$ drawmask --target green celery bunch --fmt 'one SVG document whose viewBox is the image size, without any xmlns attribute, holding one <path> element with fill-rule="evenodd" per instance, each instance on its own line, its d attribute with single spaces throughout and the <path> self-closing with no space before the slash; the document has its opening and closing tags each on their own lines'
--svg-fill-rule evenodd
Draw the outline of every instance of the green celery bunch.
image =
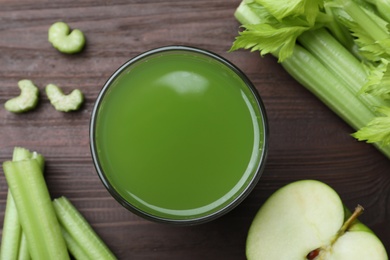
<svg viewBox="0 0 390 260">
<path fill-rule="evenodd" d="M 390 158 L 390 13 L 390 0 L 293 0 L 289 1 L 275 0 L 243 0 L 236 10 L 235 17 L 242 25 L 243 29 L 236 38 L 230 51 L 241 49 L 249 49 L 253 51 L 259 51 L 261 55 L 271 54 L 275 56 L 288 73 L 321 100 L 356 131 L 351 135 L 358 140 L 373 143 L 386 156 Z"/>
</svg>

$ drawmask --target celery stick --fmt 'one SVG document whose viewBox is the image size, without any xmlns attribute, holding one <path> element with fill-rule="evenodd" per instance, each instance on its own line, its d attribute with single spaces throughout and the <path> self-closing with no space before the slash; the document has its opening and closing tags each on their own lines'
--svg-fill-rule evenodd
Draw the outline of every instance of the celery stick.
<svg viewBox="0 0 390 260">
<path fill-rule="evenodd" d="M 24 148 L 20 147 L 16 147 L 14 148 L 13 157 L 13 161 L 16 161 L 28 159 L 36 159 L 43 173 L 44 165 L 44 157 L 40 154 L 34 151 L 32 152 Z M 30 254 L 28 250 L 27 239 L 22 229 L 22 231 L 19 246 L 18 256 L 18 260 L 27 260 L 31 259 Z"/>
<path fill-rule="evenodd" d="M 0 259 L 3 260 L 12 259 L 16 259 L 18 254 L 19 248 L 19 243 L 22 231 L 20 226 L 18 214 L 11 192 L 8 190 L 4 220 L 2 237 L 1 246 Z"/>
<path fill-rule="evenodd" d="M 62 226 L 89 257 L 91 259 L 117 259 L 114 255 L 102 240 L 95 232 L 88 222 L 66 197 L 63 196 L 53 200 L 53 204 L 58 218 Z"/>
<path fill-rule="evenodd" d="M 61 230 L 69 251 L 73 256 L 74 258 L 79 260 L 86 259 L 90 259 L 88 255 L 85 253 L 83 249 L 68 232 L 61 226 Z"/>
<path fill-rule="evenodd" d="M 3 225 L 3 230 L 1 246 L 0 258 L 1 260 L 16 259 L 18 255 L 19 249 L 21 245 L 21 240 L 22 232 L 19 220 L 19 218 L 15 203 L 10 190 L 8 190 L 7 197 L 6 207 Z M 24 148 L 20 147 L 15 147 L 13 151 L 13 156 L 12 160 L 17 161 L 29 159 L 33 157 L 38 158 L 40 164 L 43 168 L 43 162 L 44 160 L 42 156 L 36 153 L 32 153 L 28 150 Z"/>
<path fill-rule="evenodd" d="M 322 28 L 314 31 L 308 31 L 302 34 L 299 38 L 299 42 L 326 67 L 336 76 L 345 83 L 345 86 L 357 96 L 361 103 L 363 105 L 367 106 L 371 111 L 375 112 L 377 107 L 382 106 L 389 106 L 390 103 L 378 97 L 367 94 L 361 94 L 360 92 L 364 84 L 367 82 L 368 72 L 363 66 L 361 62 L 351 53 L 346 49 L 325 29 Z"/>
<path fill-rule="evenodd" d="M 358 48 L 354 40 L 354 38 L 351 34 L 348 28 L 347 28 L 341 24 L 340 23 L 337 18 L 338 15 L 337 12 L 338 9 L 334 9 L 330 7 L 325 5 L 324 7 L 326 15 L 332 17 L 332 19 L 324 25 L 339 42 L 356 57 L 360 57 L 360 55 L 357 50 L 358 50 Z"/>
<path fill-rule="evenodd" d="M 387 29 L 378 25 L 376 21 L 365 12 L 364 11 L 355 1 L 347 0 L 337 0 L 336 2 L 340 4 L 344 11 L 346 11 L 358 25 L 375 40 L 380 40 L 388 38 L 389 36 Z"/>
<path fill-rule="evenodd" d="M 294 50 L 294 54 L 283 62 L 282 65 L 290 75 L 304 86 L 315 95 L 331 109 L 355 129 L 358 129 L 374 118 L 374 115 L 367 107 L 355 104 L 360 104 L 356 96 L 348 90 L 342 82 L 337 78 L 312 55 L 305 49 L 296 44 Z"/>
<path fill-rule="evenodd" d="M 390 23 L 390 1 L 388 0 L 376 0 L 375 3 L 376 6 L 378 11 L 383 19 Z"/>
<path fill-rule="evenodd" d="M 248 0 L 242 0 L 237 8 L 234 13 L 235 18 L 243 25 L 248 24 L 258 24 L 262 21 L 261 20 L 258 15 L 254 12 L 252 10 L 248 5 Z"/>
<path fill-rule="evenodd" d="M 352 90 L 357 93 L 361 88 L 367 79 L 368 73 L 363 66 L 361 62 L 346 49 L 324 28 L 305 32 L 299 36 L 298 40 L 309 52 L 320 60 L 331 72 L 339 77 L 339 79 L 347 83 L 352 83 L 353 88 Z"/>
<path fill-rule="evenodd" d="M 36 159 L 15 161 L 7 161 L 3 163 L 3 168 L 6 178 L 17 208 L 21 225 L 26 237 L 30 254 L 33 259 L 59 259 L 70 259 L 65 242 L 62 236 L 60 226 L 56 217 L 51 199 L 42 172 L 41 166 Z"/>
<path fill-rule="evenodd" d="M 18 256 L 18 260 L 27 260 L 31 259 L 30 256 L 28 249 L 26 237 L 24 233 L 22 232 L 19 248 Z"/>
</svg>

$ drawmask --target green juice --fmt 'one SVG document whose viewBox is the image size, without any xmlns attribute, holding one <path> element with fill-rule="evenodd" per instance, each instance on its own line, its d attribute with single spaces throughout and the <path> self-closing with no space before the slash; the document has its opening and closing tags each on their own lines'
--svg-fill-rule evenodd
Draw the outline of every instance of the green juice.
<svg viewBox="0 0 390 260">
<path fill-rule="evenodd" d="M 111 80 L 101 97 L 94 116 L 93 135 L 93 143 L 99 170 L 108 189 L 124 204 L 149 217 L 166 220 L 185 220 L 200 219 L 218 212 L 232 204 L 248 187 L 254 180 L 264 156 L 265 136 L 264 114 L 253 91 L 239 75 L 225 64 L 204 54 L 189 51 L 177 50 L 148 55 L 126 67 Z"/>
</svg>

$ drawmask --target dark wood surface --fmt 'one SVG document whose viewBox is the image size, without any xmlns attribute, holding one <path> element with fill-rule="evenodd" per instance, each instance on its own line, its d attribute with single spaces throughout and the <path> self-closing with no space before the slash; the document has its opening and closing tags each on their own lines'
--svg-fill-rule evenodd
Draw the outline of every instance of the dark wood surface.
<svg viewBox="0 0 390 260">
<path fill-rule="evenodd" d="M 316 179 L 326 182 L 338 192 L 348 207 L 353 208 L 359 203 L 367 209 L 360 219 L 376 232 L 389 252 L 390 248 L 390 161 L 372 146 L 355 140 L 350 135 L 352 129 L 287 74 L 272 56 L 260 57 L 258 53 L 243 51 L 227 53 L 240 26 L 233 16 L 239 0 L 194 1 L 172 0 L 158 1 L 138 0 L 134 1 L 84 0 L 80 1 L 0 0 L 0 161 L 10 160 L 13 146 L 21 146 L 38 151 L 45 156 L 47 182 L 53 198 L 64 194 L 71 200 L 120 259 L 245 259 L 245 240 L 249 226 L 256 212 L 265 200 L 278 188 L 290 182 L 302 179 Z M 267 166 L 259 183 L 246 200 L 230 213 L 210 223 L 189 227 L 175 227 L 146 221 L 122 208 L 107 192 L 100 181 L 92 164 L 89 146 L 89 121 L 95 99 L 107 78 L 123 63 L 137 54 L 156 47 L 174 44 L 181 44 L 204 48 L 224 56 L 243 70 L 253 82 L 262 97 L 268 113 L 270 134 Z M 59 20 L 65 21 L 73 28 L 80 28 L 87 37 L 87 48 L 79 55 L 64 55 L 56 51 L 47 41 L 47 30 L 50 25 Z M 25 78 L 33 80 L 41 91 L 40 102 L 37 109 L 29 113 L 17 115 L 7 112 L 2 105 L 6 100 L 18 94 L 17 81 Z M 43 91 L 45 86 L 50 83 L 57 84 L 67 91 L 78 87 L 85 93 L 86 103 L 79 112 L 66 114 L 55 111 Z M 0 218 L 2 222 L 5 206 L 7 185 L 1 168 L 0 183 Z"/>
</svg>

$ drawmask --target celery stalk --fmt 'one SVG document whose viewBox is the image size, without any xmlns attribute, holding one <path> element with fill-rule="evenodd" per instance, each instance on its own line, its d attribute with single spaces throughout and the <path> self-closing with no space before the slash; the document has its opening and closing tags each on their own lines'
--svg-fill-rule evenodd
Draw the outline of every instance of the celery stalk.
<svg viewBox="0 0 390 260">
<path fill-rule="evenodd" d="M 256 13 L 252 11 L 253 10 L 249 8 L 248 3 L 249 2 L 251 2 L 247 0 L 242 0 L 237 8 L 234 13 L 235 18 L 243 25 L 248 24 L 257 24 L 261 22 L 260 18 L 258 17 Z"/>
<path fill-rule="evenodd" d="M 362 86 L 367 82 L 368 72 L 364 67 L 362 63 L 351 53 L 346 49 L 324 28 L 320 28 L 320 29 L 303 33 L 298 39 L 301 44 L 326 67 L 336 76 L 338 77 L 340 81 L 343 81 L 348 89 L 358 97 L 362 105 L 367 106 L 376 116 L 376 108 L 379 106 L 389 106 L 390 103 L 378 97 L 367 94 L 360 94 Z"/>
<path fill-rule="evenodd" d="M 375 117 L 366 106 L 358 106 L 354 105 L 359 101 L 356 96 L 347 89 L 343 83 L 336 77 L 317 59 L 309 52 L 305 49 L 296 44 L 293 55 L 281 63 L 285 70 L 296 80 L 316 96 L 333 111 L 354 128 L 357 129 L 365 125 L 367 121 L 371 120 Z"/>
<path fill-rule="evenodd" d="M 378 11 L 383 19 L 390 23 L 390 0 L 376 0 L 375 3 L 376 6 Z"/>
<path fill-rule="evenodd" d="M 28 260 L 30 259 L 30 255 L 28 249 L 26 237 L 24 233 L 22 232 L 20 243 L 19 245 L 18 260 Z"/>
<path fill-rule="evenodd" d="M 8 190 L 4 220 L 2 237 L 1 246 L 0 259 L 4 260 L 11 259 L 17 259 L 19 248 L 19 244 L 22 230 L 19 221 L 18 213 L 12 196 L 11 192 Z"/>
<path fill-rule="evenodd" d="M 49 193 L 42 172 L 41 164 L 35 159 L 18 161 L 7 161 L 3 163 L 3 169 L 17 209 L 21 225 L 26 237 L 30 254 L 33 259 L 70 259 L 65 242 L 62 236 L 60 226 L 56 217 Z"/>
<path fill-rule="evenodd" d="M 61 230 L 69 251 L 73 256 L 76 259 L 90 259 L 88 255 L 84 251 L 83 249 L 68 232 L 61 226 Z"/>
<path fill-rule="evenodd" d="M 364 30 L 367 33 L 375 40 L 380 40 L 388 38 L 389 36 L 387 29 L 380 26 L 365 12 L 359 6 L 356 2 L 349 0 L 336 0 L 337 3 L 340 3 L 343 8 L 352 18 L 355 22 L 359 24 Z"/>
<path fill-rule="evenodd" d="M 84 217 L 80 213 L 67 198 L 63 196 L 53 200 L 53 204 L 58 218 L 62 226 L 65 230 L 67 232 L 89 257 L 91 259 L 117 259 L 114 255 L 105 244 L 102 240 L 95 232 Z"/>
<path fill-rule="evenodd" d="M 333 73 L 339 77 L 339 79 L 347 83 L 352 83 L 352 90 L 356 93 L 360 91 L 361 87 L 366 81 L 368 74 L 360 61 L 346 49 L 324 28 L 320 28 L 320 29 L 308 31 L 299 36 L 298 40 L 309 52 L 315 56 Z"/>
<path fill-rule="evenodd" d="M 0 258 L 1 260 L 16 259 L 20 253 L 20 248 L 22 245 L 22 232 L 19 220 L 19 218 L 15 203 L 10 190 L 8 190 L 7 197 L 6 208 L 4 217 L 3 228 L 3 234 L 2 236 Z M 12 160 L 17 161 L 29 159 L 34 158 L 38 159 L 38 161 L 42 169 L 44 162 L 44 157 L 35 152 L 33 153 L 26 149 L 21 147 L 15 147 L 13 151 L 13 156 Z"/>
</svg>

